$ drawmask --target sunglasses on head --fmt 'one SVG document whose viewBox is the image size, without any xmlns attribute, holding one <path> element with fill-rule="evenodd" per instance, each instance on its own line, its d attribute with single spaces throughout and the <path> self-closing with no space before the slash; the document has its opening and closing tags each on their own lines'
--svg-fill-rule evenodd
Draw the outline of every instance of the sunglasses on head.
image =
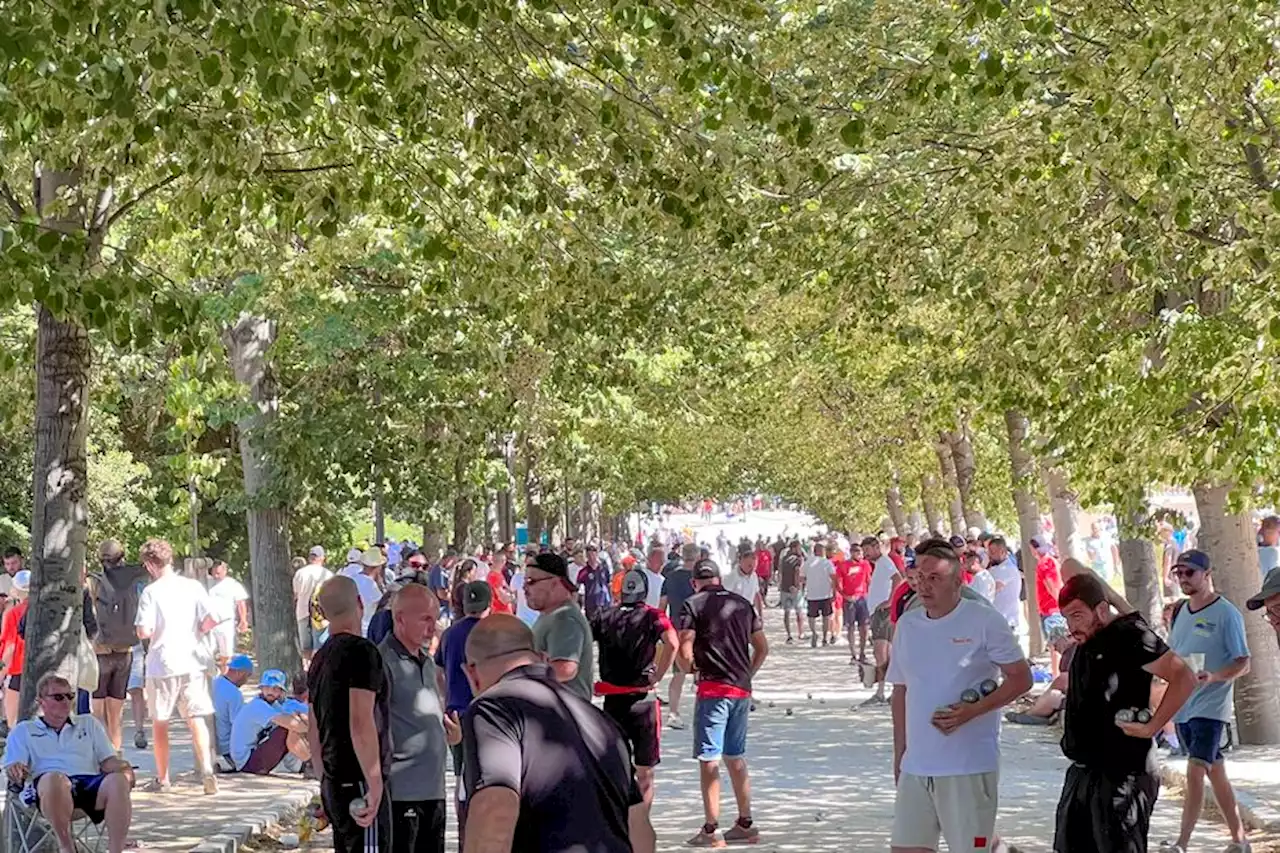
<svg viewBox="0 0 1280 853">
<path fill-rule="evenodd" d="M 71 701 L 76 698 L 74 693 L 53 692 L 51 693 L 45 694 L 45 698 L 57 701 Z"/>
</svg>

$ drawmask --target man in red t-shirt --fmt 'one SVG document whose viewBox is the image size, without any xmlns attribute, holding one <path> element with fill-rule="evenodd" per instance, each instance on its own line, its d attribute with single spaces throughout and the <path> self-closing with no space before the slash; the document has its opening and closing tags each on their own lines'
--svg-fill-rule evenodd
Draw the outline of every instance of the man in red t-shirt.
<svg viewBox="0 0 1280 853">
<path fill-rule="evenodd" d="M 772 554 L 765 541 L 761 539 L 756 550 L 756 574 L 759 579 L 761 600 L 767 607 L 767 597 L 773 559 Z"/>
<path fill-rule="evenodd" d="M 515 597 L 509 586 L 503 569 L 505 565 L 505 559 L 498 551 L 490 556 L 490 567 L 485 579 L 492 590 L 492 598 L 491 609 L 493 613 L 500 613 L 509 614 L 513 613 L 513 604 Z"/>
<path fill-rule="evenodd" d="M 1037 556 L 1036 575 L 1036 591 L 1043 632 L 1046 640 L 1050 640 L 1054 634 L 1065 635 L 1065 619 L 1061 614 L 1057 600 L 1063 584 L 1058 564 L 1052 553 L 1052 548 L 1045 536 L 1035 536 L 1029 541 Z M 1051 672 L 1055 678 L 1059 672 L 1060 654 L 1051 643 Z"/>
<path fill-rule="evenodd" d="M 890 547 L 888 555 L 900 574 L 905 574 L 906 567 L 905 560 L 905 540 L 899 536 L 895 536 L 890 539 Z"/>
<path fill-rule="evenodd" d="M 837 562 L 836 590 L 843 599 L 843 618 L 851 657 L 850 664 L 865 660 L 865 652 L 869 614 L 866 598 L 872 571 L 870 563 L 865 560 L 860 545 L 851 545 L 850 559 Z M 858 638 L 857 652 L 854 651 L 854 634 L 856 628 Z"/>
</svg>

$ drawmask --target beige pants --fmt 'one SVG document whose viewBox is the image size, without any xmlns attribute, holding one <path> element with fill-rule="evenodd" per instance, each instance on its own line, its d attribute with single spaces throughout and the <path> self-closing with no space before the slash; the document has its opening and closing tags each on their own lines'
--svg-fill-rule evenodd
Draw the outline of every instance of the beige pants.
<svg viewBox="0 0 1280 853">
<path fill-rule="evenodd" d="M 998 803 L 998 772 L 968 775 L 925 777 L 902 773 L 897 787 L 891 845 L 895 848 L 921 848 L 937 850 L 940 836 L 952 853 L 970 853 L 974 851 L 989 851 L 993 842 L 994 828 Z"/>
<path fill-rule="evenodd" d="M 207 679 L 203 673 L 166 677 L 146 677 L 144 691 L 150 716 L 154 722 L 168 722 L 176 711 L 183 720 L 214 714 L 214 710 Z"/>
</svg>

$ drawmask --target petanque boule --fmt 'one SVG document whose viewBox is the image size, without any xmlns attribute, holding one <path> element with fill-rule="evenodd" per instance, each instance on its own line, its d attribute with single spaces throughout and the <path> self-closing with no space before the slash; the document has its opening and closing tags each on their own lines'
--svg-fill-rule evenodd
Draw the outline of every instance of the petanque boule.
<svg viewBox="0 0 1280 853">
<path fill-rule="evenodd" d="M 1131 723 L 1135 721 L 1136 715 L 1135 710 L 1123 708 L 1116 712 L 1115 717 L 1115 721 L 1118 723 Z"/>
<path fill-rule="evenodd" d="M 994 679 L 986 679 L 981 682 L 978 689 L 983 697 L 988 696 L 995 692 L 999 687 L 999 683 Z"/>
<path fill-rule="evenodd" d="M 979 702 L 983 695 L 976 689 L 971 688 L 963 691 L 960 698 L 963 703 L 972 704 Z"/>
<path fill-rule="evenodd" d="M 349 802 L 348 810 L 353 817 L 359 812 L 364 810 L 368 804 L 367 800 L 363 797 L 358 797 Z"/>
<path fill-rule="evenodd" d="M 1152 718 L 1152 712 L 1145 708 L 1137 711 L 1135 715 L 1135 721 L 1141 724 L 1145 724 L 1150 722 Z"/>
<path fill-rule="evenodd" d="M 785 711 L 785 715 L 789 717 L 793 715 L 793 709 L 788 707 Z"/>
</svg>

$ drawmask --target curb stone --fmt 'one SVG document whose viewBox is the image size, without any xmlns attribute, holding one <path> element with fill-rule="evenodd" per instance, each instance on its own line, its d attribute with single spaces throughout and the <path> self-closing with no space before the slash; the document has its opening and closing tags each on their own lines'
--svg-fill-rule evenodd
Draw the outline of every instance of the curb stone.
<svg viewBox="0 0 1280 853">
<path fill-rule="evenodd" d="M 319 785 L 314 783 L 303 789 L 294 790 L 279 797 L 266 810 L 249 814 L 236 822 L 223 826 L 221 831 L 207 837 L 191 848 L 189 853 L 239 853 L 240 849 L 252 836 L 262 833 L 266 828 L 283 824 L 307 805 L 319 790 Z"/>
<path fill-rule="evenodd" d="M 1252 832 L 1264 832 L 1271 833 L 1280 832 L 1280 810 L 1233 782 L 1241 819 L 1246 829 Z M 1185 790 L 1186 772 L 1166 759 L 1160 762 L 1160 774 L 1163 785 L 1175 785 Z M 1205 804 L 1216 805 L 1210 788 L 1206 783 L 1205 790 Z M 1216 816 L 1215 820 L 1221 823 L 1221 816 Z"/>
</svg>

